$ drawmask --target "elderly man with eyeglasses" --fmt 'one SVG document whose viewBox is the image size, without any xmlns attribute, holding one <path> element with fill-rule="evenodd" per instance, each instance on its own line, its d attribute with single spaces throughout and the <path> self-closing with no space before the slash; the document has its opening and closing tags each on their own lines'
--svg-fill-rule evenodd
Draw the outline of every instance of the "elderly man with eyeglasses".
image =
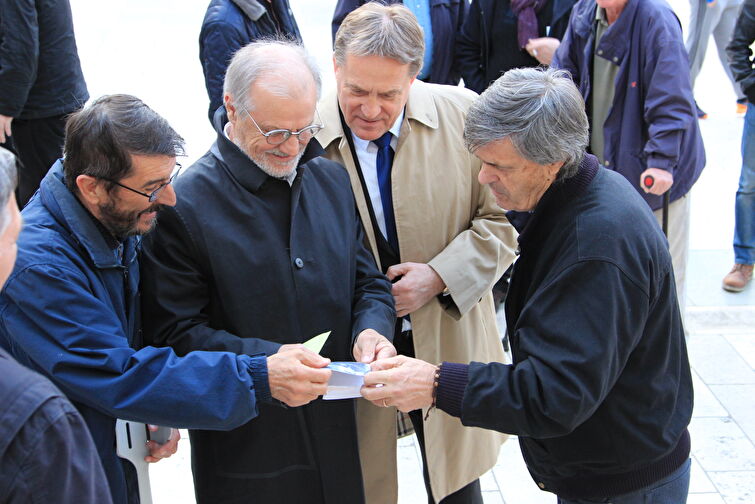
<svg viewBox="0 0 755 504">
<path fill-rule="evenodd" d="M 142 268 L 145 338 L 156 345 L 170 345 L 180 354 L 195 350 L 221 350 L 247 354 L 274 354 L 283 345 L 302 343 L 320 333 L 331 332 L 320 353 L 334 361 L 370 361 L 397 354 L 385 335 L 392 336 L 395 314 L 390 282 L 380 272 L 363 242 L 364 233 L 356 211 L 348 174 L 339 164 L 320 157 L 322 151 L 312 138 L 323 126 L 316 109 L 321 79 L 312 59 L 302 46 L 287 41 L 254 42 L 237 52 L 230 64 L 224 82 L 224 105 L 213 118 L 218 137 L 208 153 L 175 182 L 178 203 L 159 215 L 156 232 L 146 240 Z M 263 502 L 360 503 L 364 498 L 357 442 L 353 399 L 333 401 L 316 400 L 299 408 L 287 409 L 271 402 L 260 404 L 260 417 L 230 432 L 191 430 L 192 465 L 197 503 Z"/>
</svg>

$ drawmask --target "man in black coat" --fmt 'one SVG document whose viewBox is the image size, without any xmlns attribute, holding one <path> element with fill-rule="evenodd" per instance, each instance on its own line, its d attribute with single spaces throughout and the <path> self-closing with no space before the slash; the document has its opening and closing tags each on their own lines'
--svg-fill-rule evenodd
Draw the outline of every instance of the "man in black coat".
<svg viewBox="0 0 755 504">
<path fill-rule="evenodd" d="M 395 355 L 395 348 L 383 335 L 392 335 L 395 315 L 390 283 L 379 271 L 366 248 L 347 173 L 340 165 L 319 157 L 320 149 L 308 140 L 321 128 L 316 108 L 321 78 L 303 47 L 289 42 L 254 42 L 235 54 L 226 74 L 224 105 L 214 116 L 218 139 L 208 152 L 176 182 L 177 205 L 159 215 L 156 233 L 145 244 L 142 281 L 146 340 L 158 345 L 170 345 L 180 354 L 199 349 L 272 354 L 283 345 L 301 343 L 320 333 L 331 331 L 321 353 L 335 361 L 358 360 L 364 362 Z M 260 404 L 260 417 L 230 432 L 192 431 L 193 471 L 198 503 L 275 502 L 360 502 L 364 499 L 352 400 L 327 401 L 317 400 L 304 407 L 287 409 L 275 404 Z"/>
<path fill-rule="evenodd" d="M 584 153 L 589 139 L 587 118 L 580 93 L 565 70 L 510 69 L 481 95 L 467 113 L 464 135 L 467 146 L 484 164 L 477 179 L 489 188 L 519 233 L 519 259 L 515 262 L 505 312 L 514 363 L 443 363 L 439 366 L 401 356 L 375 363 L 365 378 L 364 398 L 396 406 L 403 411 L 437 406 L 443 413 L 458 417 L 463 424 L 517 435 L 529 472 L 540 489 L 557 494 L 559 504 L 598 502 L 661 504 L 686 502 L 690 475 L 690 437 L 687 429 L 693 408 L 693 388 L 670 254 L 666 241 L 649 208 L 623 176 L 600 166 L 595 156 Z"/>
<path fill-rule="evenodd" d="M 16 196 L 19 206 L 23 207 L 38 187 L 41 180 L 52 165 L 62 154 L 65 120 L 67 115 L 83 106 L 89 97 L 77 53 L 69 0 L 0 0 L 0 143 L 16 153 L 23 166 L 19 166 L 19 178 Z"/>
</svg>

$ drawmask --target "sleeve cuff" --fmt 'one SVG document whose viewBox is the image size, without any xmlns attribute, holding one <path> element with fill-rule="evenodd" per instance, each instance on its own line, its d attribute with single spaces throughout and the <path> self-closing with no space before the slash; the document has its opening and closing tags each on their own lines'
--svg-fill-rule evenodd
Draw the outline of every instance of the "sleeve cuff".
<svg viewBox="0 0 755 504">
<path fill-rule="evenodd" d="M 436 407 L 442 410 L 452 416 L 461 417 L 463 397 L 468 381 L 468 365 L 455 363 L 443 362 L 441 366 L 440 375 L 438 386 L 436 393 Z"/>
<path fill-rule="evenodd" d="M 263 402 L 268 403 L 272 402 L 272 398 L 269 386 L 268 376 L 267 359 L 264 354 L 258 354 L 250 356 L 248 373 L 250 373 L 253 383 L 255 391 L 255 397 L 258 402 Z"/>
</svg>

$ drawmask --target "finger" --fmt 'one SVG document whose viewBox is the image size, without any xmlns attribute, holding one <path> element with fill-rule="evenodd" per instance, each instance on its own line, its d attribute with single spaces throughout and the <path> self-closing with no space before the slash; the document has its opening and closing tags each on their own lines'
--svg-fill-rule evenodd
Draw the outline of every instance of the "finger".
<svg viewBox="0 0 755 504">
<path fill-rule="evenodd" d="M 406 274 L 410 269 L 409 263 L 399 263 L 401 264 L 394 265 L 388 268 L 386 275 L 391 282 L 395 278 L 402 275 Z"/>
<path fill-rule="evenodd" d="M 400 366 L 403 360 L 403 356 L 396 356 L 385 359 L 377 360 L 370 365 L 371 372 L 368 375 L 374 372 L 388 370 Z"/>
<path fill-rule="evenodd" d="M 299 359 L 301 363 L 307 366 L 315 368 L 321 368 L 326 366 L 330 363 L 330 359 L 323 357 L 308 349 L 303 347 L 300 349 Z"/>
<path fill-rule="evenodd" d="M 331 376 L 332 372 L 330 369 L 324 368 L 311 368 L 303 367 L 297 377 L 297 378 L 302 380 L 304 382 L 323 384 L 328 382 Z"/>
<path fill-rule="evenodd" d="M 382 389 L 386 387 L 391 383 L 392 379 L 392 370 L 388 369 L 389 370 L 371 371 L 364 375 L 364 386 L 373 386 L 382 385 Z"/>
<path fill-rule="evenodd" d="M 374 361 L 388 359 L 397 355 L 397 352 L 394 346 L 390 344 L 386 344 L 379 348 L 375 357 Z"/>
<path fill-rule="evenodd" d="M 385 387 L 373 387 L 363 386 L 360 390 L 361 395 L 366 399 L 373 402 L 377 406 L 383 407 L 382 400 L 390 396 L 385 389 Z"/>
</svg>

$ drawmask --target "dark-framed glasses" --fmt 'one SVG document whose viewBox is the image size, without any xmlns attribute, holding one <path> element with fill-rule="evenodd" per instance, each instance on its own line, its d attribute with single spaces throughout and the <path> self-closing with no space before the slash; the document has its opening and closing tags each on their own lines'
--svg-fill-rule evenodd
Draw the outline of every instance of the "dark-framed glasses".
<svg viewBox="0 0 755 504">
<path fill-rule="evenodd" d="M 157 200 L 160 194 L 168 185 L 171 185 L 182 169 L 182 167 L 179 163 L 176 163 L 176 167 L 167 182 L 163 183 L 150 193 L 146 193 L 132 188 L 114 180 L 108 179 L 103 179 L 108 181 L 118 186 L 148 198 L 148 202 L 153 202 Z"/>
<path fill-rule="evenodd" d="M 320 118 L 319 113 L 316 108 L 317 120 L 318 122 L 305 127 L 297 131 L 293 131 L 286 129 L 276 129 L 264 132 L 245 107 L 243 109 L 261 134 L 265 137 L 268 144 L 275 145 L 279 145 L 287 141 L 292 135 L 297 137 L 298 141 L 302 144 L 308 143 L 324 126 Z"/>
</svg>

